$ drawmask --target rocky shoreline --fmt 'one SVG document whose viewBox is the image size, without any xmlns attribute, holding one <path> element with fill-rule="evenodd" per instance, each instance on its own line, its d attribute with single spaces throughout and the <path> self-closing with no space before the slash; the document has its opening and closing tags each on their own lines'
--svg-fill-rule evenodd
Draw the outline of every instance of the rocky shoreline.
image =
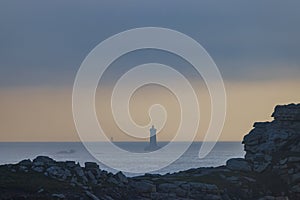
<svg viewBox="0 0 300 200">
<path fill-rule="evenodd" d="M 300 199 L 300 104 L 277 106 L 273 114 L 274 120 L 270 122 L 255 123 L 252 131 L 244 137 L 243 142 L 246 153 L 245 158 L 233 158 L 228 160 L 225 166 L 210 168 L 197 168 L 166 175 L 151 174 L 135 177 L 127 177 L 120 172 L 113 174 L 100 169 L 96 163 L 88 162 L 83 167 L 73 161 L 58 162 L 48 157 L 39 156 L 33 160 L 24 160 L 16 164 L 0 165 L 0 199 L 90 199 L 94 200 L 129 199 L 203 199 L 207 200 L 228 199 L 268 199 L 272 200 L 289 199 Z"/>
</svg>

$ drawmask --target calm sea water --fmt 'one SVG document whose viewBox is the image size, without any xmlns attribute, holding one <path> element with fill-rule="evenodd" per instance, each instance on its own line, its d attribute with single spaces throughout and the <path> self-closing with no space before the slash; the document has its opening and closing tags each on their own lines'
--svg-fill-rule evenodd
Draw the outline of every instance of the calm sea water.
<svg viewBox="0 0 300 200">
<path fill-rule="evenodd" d="M 82 165 L 88 161 L 97 162 L 100 166 L 100 168 L 114 173 L 117 171 L 104 165 L 95 159 L 85 148 L 80 142 L 20 142 L 18 143 L 12 142 L 10 143 L 0 143 L 0 164 L 16 163 L 24 159 L 32 159 L 39 155 L 46 155 L 58 161 L 74 160 L 78 162 Z M 212 167 L 223 165 L 225 164 L 227 159 L 235 157 L 244 157 L 243 145 L 239 142 L 218 142 L 210 153 L 204 159 L 199 159 L 198 154 L 201 144 L 201 142 L 194 142 L 190 147 L 180 158 L 170 165 L 160 170 L 153 172 L 162 174 L 180 171 L 192 168 L 205 167 Z M 116 144 L 123 149 L 134 152 L 142 152 L 147 143 L 142 142 L 117 142 Z M 168 143 L 161 142 L 158 146 L 162 146 Z M 136 163 L 138 167 L 142 163 Z M 130 176 L 134 175 L 126 173 Z"/>
</svg>

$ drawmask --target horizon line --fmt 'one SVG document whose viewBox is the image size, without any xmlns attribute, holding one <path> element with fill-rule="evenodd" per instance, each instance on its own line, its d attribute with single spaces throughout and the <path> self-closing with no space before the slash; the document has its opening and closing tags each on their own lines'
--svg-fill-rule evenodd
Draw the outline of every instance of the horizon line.
<svg viewBox="0 0 300 200">
<path fill-rule="evenodd" d="M 0 143 L 84 143 L 81 141 L 0 141 Z M 87 142 L 110 142 L 114 143 L 123 142 L 134 142 L 138 143 L 141 142 L 146 143 L 144 142 L 149 143 L 149 141 L 134 141 L 127 140 L 123 141 L 84 141 Z M 242 140 L 221 140 L 219 141 L 204 141 L 207 142 L 242 142 Z M 157 141 L 158 143 L 163 142 L 172 142 L 170 141 L 165 140 L 161 141 Z M 194 140 L 196 141 L 191 141 L 194 142 L 205 142 L 200 140 Z M 175 141 L 178 142 L 191 142 L 189 141 L 185 141 L 181 140 L 183 141 Z"/>
</svg>

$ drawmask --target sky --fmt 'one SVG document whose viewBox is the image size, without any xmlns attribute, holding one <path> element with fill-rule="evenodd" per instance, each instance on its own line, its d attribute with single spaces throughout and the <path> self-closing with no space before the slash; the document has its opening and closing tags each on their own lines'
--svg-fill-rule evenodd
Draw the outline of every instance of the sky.
<svg viewBox="0 0 300 200">
<path fill-rule="evenodd" d="M 0 141 L 78 141 L 78 137 L 72 117 L 72 87 L 77 71 L 87 54 L 100 42 L 113 35 L 129 29 L 141 27 L 164 27 L 179 31 L 193 38 L 203 46 L 216 63 L 224 80 L 228 99 L 227 103 L 228 107 L 226 122 L 220 139 L 226 141 L 240 141 L 251 128 L 254 122 L 271 120 L 270 116 L 275 105 L 300 102 L 299 88 L 300 84 L 300 22 L 299 1 L 255 0 L 246 2 L 234 0 L 224 1 L 129 1 L 57 1 L 20 1 L 11 0 L 0 2 Z M 201 114 L 203 118 L 197 139 L 201 140 L 209 122 L 209 97 L 202 79 L 183 61 L 168 53 L 155 50 L 129 53 L 113 63 L 103 81 L 103 94 L 97 94 L 97 106 L 99 118 L 104 119 L 103 123 L 107 130 L 107 134 L 118 140 L 132 140 L 120 132 L 111 121 L 106 105 L 109 91 L 120 74 L 134 65 L 155 61 L 170 65 L 186 75 L 198 89 L 196 93 L 201 103 Z M 155 87 L 142 89 L 133 100 L 132 115 L 141 124 L 147 123 L 148 115 L 142 112 L 151 102 L 146 101 L 150 91 L 156 91 L 155 101 L 163 101 L 171 114 L 169 122 L 158 138 L 162 140 L 170 140 L 178 122 L 178 113 L 176 101 L 167 91 Z"/>
</svg>

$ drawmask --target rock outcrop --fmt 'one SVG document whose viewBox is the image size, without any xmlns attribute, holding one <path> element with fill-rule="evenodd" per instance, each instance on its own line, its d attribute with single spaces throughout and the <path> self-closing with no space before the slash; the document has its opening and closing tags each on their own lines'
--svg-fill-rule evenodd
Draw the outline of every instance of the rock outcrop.
<svg viewBox="0 0 300 200">
<path fill-rule="evenodd" d="M 254 129 L 242 139 L 246 153 L 245 158 L 232 158 L 227 161 L 226 166 L 192 169 L 176 173 L 163 175 L 155 174 L 147 174 L 137 177 L 127 177 L 121 172 L 113 174 L 100 169 L 96 163 L 88 162 L 83 167 L 73 161 L 58 162 L 48 157 L 39 156 L 33 160 L 24 160 L 18 163 L 0 166 L 0 199 L 90 199 L 95 200 L 102 199 L 106 200 L 117 199 L 201 199 L 212 200 L 222 199 L 226 200 L 233 199 L 269 199 L 275 200 L 300 199 L 300 105 L 291 104 L 283 106 L 276 106 L 273 116 L 274 120 L 270 122 L 254 123 Z"/>
<path fill-rule="evenodd" d="M 273 114 L 274 120 L 271 122 L 255 123 L 254 128 L 249 134 L 245 136 L 243 142 L 245 151 L 246 151 L 245 159 L 254 172 L 263 173 L 271 173 L 283 180 L 287 187 L 291 197 L 300 199 L 300 104 L 289 104 L 291 105 L 276 106 Z"/>
</svg>

